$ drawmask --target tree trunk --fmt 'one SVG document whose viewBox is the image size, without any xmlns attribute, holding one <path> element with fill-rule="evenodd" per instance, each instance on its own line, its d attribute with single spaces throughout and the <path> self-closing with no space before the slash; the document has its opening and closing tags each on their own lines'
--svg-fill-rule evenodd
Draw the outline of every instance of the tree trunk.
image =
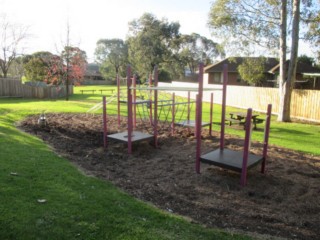
<svg viewBox="0 0 320 240">
<path fill-rule="evenodd" d="M 279 73 L 280 71 L 279 80 L 279 106 L 278 121 L 282 121 L 284 120 L 284 116 L 288 114 L 285 112 L 287 108 L 287 104 L 285 100 L 288 99 L 287 94 L 286 73 L 286 53 L 287 45 L 286 47 L 287 27 L 287 0 L 282 0 L 281 3 L 281 10 L 280 29 L 281 33 L 280 34 L 280 61 L 279 66 L 280 64 Z"/>
<path fill-rule="evenodd" d="M 288 122 L 291 120 L 290 115 L 290 110 L 292 90 L 295 82 L 296 76 L 297 57 L 299 40 L 299 33 L 300 11 L 300 0 L 293 0 L 293 14 L 292 33 L 291 40 L 292 38 L 291 51 L 290 61 L 288 67 L 287 77 L 285 77 L 285 67 L 282 68 L 283 74 L 282 83 L 279 87 L 280 91 L 280 103 L 279 110 L 278 121 Z"/>
</svg>

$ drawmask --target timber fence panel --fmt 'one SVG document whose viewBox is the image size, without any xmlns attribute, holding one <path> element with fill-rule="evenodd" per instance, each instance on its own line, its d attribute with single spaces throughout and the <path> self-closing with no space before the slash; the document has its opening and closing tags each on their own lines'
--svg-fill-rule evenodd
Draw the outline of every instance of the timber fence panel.
<svg viewBox="0 0 320 240">
<path fill-rule="evenodd" d="M 52 86 L 42 87 L 32 86 L 24 84 L 19 80 L 13 79 L 1 79 L 0 77 L 0 96 L 3 97 L 18 97 L 29 98 L 50 99 L 54 99 L 61 98 L 66 96 L 66 87 L 64 86 Z M 69 95 L 72 95 L 74 90 L 73 89 L 73 85 L 69 85 Z"/>
<path fill-rule="evenodd" d="M 246 86 L 229 86 L 227 88 L 227 105 L 244 109 L 251 108 L 256 111 L 262 112 L 266 112 L 267 106 L 268 104 L 272 104 L 272 110 L 273 114 L 277 114 L 279 111 L 279 89 L 277 88 L 254 87 Z M 301 90 L 295 89 L 292 91 L 291 104 L 291 117 L 299 119 L 317 122 L 320 122 L 320 90 Z M 195 83 L 173 82 L 172 84 L 168 83 L 161 83 L 160 81 L 159 86 L 184 87 L 189 86 L 195 87 L 199 84 Z M 222 92 L 220 91 L 214 91 L 214 103 L 221 104 Z M 203 101 L 210 102 L 210 92 L 203 92 Z M 222 85 L 216 84 L 205 84 L 204 88 L 218 88 Z M 188 93 L 176 91 L 176 95 L 186 97 Z M 195 92 L 190 96 L 195 100 Z"/>
<path fill-rule="evenodd" d="M 291 103 L 291 116 L 295 118 L 312 121 L 315 121 L 320 122 L 320 91 L 318 90 L 293 90 L 292 94 Z"/>
</svg>

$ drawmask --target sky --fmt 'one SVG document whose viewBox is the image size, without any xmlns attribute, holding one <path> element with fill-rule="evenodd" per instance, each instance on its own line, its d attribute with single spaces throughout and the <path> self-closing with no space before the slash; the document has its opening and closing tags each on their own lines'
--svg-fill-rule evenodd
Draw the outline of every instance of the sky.
<svg viewBox="0 0 320 240">
<path fill-rule="evenodd" d="M 133 20 L 139 18 L 145 13 L 151 13 L 159 19 L 165 18 L 170 22 L 180 22 L 180 33 L 185 34 L 198 33 L 214 41 L 207 26 L 208 14 L 213 0 L 92 0 L 88 1 L 80 0 L 0 0 L 0 14 L 5 14 L 7 19 L 11 22 L 27 26 L 29 35 L 24 45 L 27 46 L 22 53 L 29 54 L 39 51 L 49 51 L 53 53 L 58 53 L 66 43 L 67 35 L 67 27 L 69 22 L 70 36 L 70 43 L 87 52 L 89 62 L 94 61 L 94 52 L 98 39 L 119 38 L 125 40 L 128 32 L 128 23 Z M 302 46 L 299 54 L 305 53 L 309 55 L 312 53 L 307 46 Z"/>
</svg>

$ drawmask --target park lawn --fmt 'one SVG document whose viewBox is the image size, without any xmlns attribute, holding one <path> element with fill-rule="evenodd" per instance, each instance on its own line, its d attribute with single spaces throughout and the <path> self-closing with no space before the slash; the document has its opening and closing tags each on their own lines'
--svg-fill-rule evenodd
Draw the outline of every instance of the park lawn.
<svg viewBox="0 0 320 240">
<path fill-rule="evenodd" d="M 0 175 L 0 239 L 249 239 L 248 237 L 227 233 L 213 229 L 207 229 L 199 225 L 191 223 L 183 218 L 161 211 L 150 205 L 134 199 L 116 188 L 112 184 L 86 175 L 64 158 L 54 153 L 52 149 L 37 138 L 22 132 L 15 127 L 16 122 L 31 114 L 38 114 L 43 111 L 52 112 L 84 112 L 95 103 L 83 99 L 79 100 L 72 99 L 67 102 L 63 100 L 49 101 L 14 99 L 0 99 L 0 162 L 1 166 Z"/>
</svg>

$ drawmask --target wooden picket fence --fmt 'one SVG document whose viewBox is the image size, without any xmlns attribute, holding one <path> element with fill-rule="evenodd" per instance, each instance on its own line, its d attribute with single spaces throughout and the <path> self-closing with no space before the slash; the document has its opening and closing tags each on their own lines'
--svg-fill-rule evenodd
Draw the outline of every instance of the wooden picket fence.
<svg viewBox="0 0 320 240">
<path fill-rule="evenodd" d="M 244 109 L 251 108 L 256 111 L 262 112 L 266 112 L 268 103 L 272 103 L 272 110 L 273 114 L 277 114 L 279 110 L 279 89 L 277 88 L 254 87 L 240 86 L 227 86 L 227 105 Z M 291 104 L 291 117 L 294 118 L 315 122 L 320 122 L 320 90 L 302 90 L 294 89 L 292 93 Z M 193 83 L 171 82 L 173 83 L 160 83 L 160 86 L 185 87 L 197 87 L 199 84 Z M 222 95 L 222 91 L 219 90 L 213 91 L 214 95 L 214 103 L 218 103 L 221 104 Z M 222 85 L 209 84 L 205 84 L 204 88 L 212 88 L 221 89 Z M 209 102 L 211 92 L 205 92 L 203 94 L 203 100 Z M 187 97 L 187 93 L 177 91 L 175 95 Z M 196 95 L 190 94 L 192 98 Z"/>
<path fill-rule="evenodd" d="M 19 80 L 15 79 L 1 79 L 0 77 L 0 97 L 16 97 L 29 98 L 50 99 L 54 99 L 61 98 L 66 96 L 66 87 L 64 86 L 47 86 L 43 87 L 35 86 L 31 86 L 24 84 Z M 69 86 L 69 94 L 72 95 L 73 93 L 73 85 Z"/>
</svg>

